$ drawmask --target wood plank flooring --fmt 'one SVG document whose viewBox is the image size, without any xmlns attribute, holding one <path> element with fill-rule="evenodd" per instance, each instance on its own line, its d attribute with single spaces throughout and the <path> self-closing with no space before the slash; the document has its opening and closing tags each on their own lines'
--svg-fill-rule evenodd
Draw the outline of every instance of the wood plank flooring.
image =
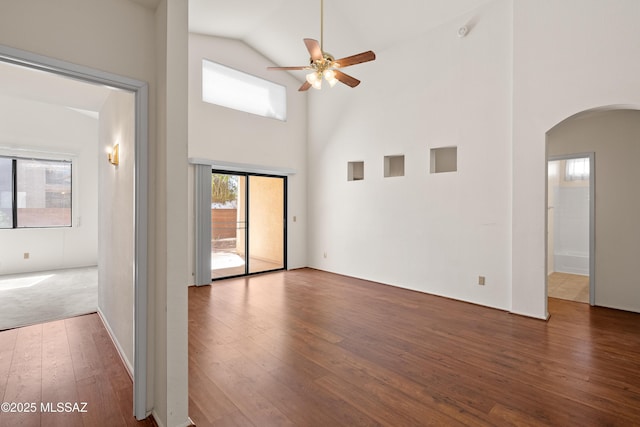
<svg viewBox="0 0 640 427">
<path fill-rule="evenodd" d="M 107 332 L 97 314 L 92 314 L 58 321 L 9 330 L 0 332 L 0 402 L 13 402 L 17 405 L 34 404 L 26 413 L 0 411 L 0 426 L 155 426 L 151 419 L 138 423 L 132 415 L 133 389 L 132 382 L 125 369 Z M 52 404 L 50 408 L 57 409 L 57 402 L 71 404 L 70 408 L 73 412 L 60 412 L 42 411 L 42 405 Z M 73 403 L 78 403 L 78 408 L 74 408 Z"/>
<path fill-rule="evenodd" d="M 512 315 L 505 312 L 310 269 L 303 269 L 217 282 L 210 286 L 189 289 L 189 379 L 190 415 L 197 426 L 485 426 L 621 426 L 640 425 L 640 315 L 550 298 L 548 322 Z"/>
</svg>

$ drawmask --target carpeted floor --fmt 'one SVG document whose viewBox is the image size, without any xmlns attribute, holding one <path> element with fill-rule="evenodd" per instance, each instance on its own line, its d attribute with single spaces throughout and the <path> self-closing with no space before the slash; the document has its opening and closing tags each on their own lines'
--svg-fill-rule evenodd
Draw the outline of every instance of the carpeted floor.
<svg viewBox="0 0 640 427">
<path fill-rule="evenodd" d="M 0 330 L 8 329 L 56 320 L 96 312 L 98 299 L 98 278 L 97 267 L 86 267 L 76 269 L 60 270 L 23 274 L 0 276 Z"/>
</svg>

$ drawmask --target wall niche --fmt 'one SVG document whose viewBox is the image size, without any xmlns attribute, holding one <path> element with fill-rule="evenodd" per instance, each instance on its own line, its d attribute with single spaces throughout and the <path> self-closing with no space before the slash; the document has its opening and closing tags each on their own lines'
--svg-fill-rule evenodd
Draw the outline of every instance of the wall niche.
<svg viewBox="0 0 640 427">
<path fill-rule="evenodd" d="M 364 161 L 349 161 L 348 164 L 348 181 L 357 181 L 364 180 Z"/>
<path fill-rule="evenodd" d="M 404 167 L 404 155 L 390 155 L 384 157 L 384 177 L 399 177 L 404 176 L 405 172 Z"/>
<path fill-rule="evenodd" d="M 436 173 L 457 172 L 457 146 L 447 147 L 432 148 L 430 151 L 430 173 Z"/>
</svg>

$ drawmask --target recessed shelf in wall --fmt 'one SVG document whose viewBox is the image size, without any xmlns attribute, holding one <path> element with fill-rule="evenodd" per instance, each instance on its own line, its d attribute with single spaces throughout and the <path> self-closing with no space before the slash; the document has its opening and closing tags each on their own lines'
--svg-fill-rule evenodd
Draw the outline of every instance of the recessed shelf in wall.
<svg viewBox="0 0 640 427">
<path fill-rule="evenodd" d="M 457 171 L 457 147 L 446 147 L 432 148 L 430 151 L 430 173 L 436 173 L 453 172 Z"/>
<path fill-rule="evenodd" d="M 364 179 L 364 161 L 349 161 L 348 164 L 348 181 L 358 181 Z"/>
<path fill-rule="evenodd" d="M 384 157 L 384 177 L 397 177 L 404 176 L 404 155 L 390 155 Z"/>
</svg>

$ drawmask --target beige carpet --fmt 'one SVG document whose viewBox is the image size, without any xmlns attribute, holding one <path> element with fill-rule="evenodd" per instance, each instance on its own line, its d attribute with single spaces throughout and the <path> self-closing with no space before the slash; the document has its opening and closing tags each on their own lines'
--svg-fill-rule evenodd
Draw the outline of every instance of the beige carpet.
<svg viewBox="0 0 640 427">
<path fill-rule="evenodd" d="M 98 280 L 97 267 L 86 267 L 75 269 L 48 271 L 35 273 L 0 276 L 0 330 L 8 329 L 40 323 L 96 312 L 98 299 L 98 292 L 97 288 Z"/>
</svg>

